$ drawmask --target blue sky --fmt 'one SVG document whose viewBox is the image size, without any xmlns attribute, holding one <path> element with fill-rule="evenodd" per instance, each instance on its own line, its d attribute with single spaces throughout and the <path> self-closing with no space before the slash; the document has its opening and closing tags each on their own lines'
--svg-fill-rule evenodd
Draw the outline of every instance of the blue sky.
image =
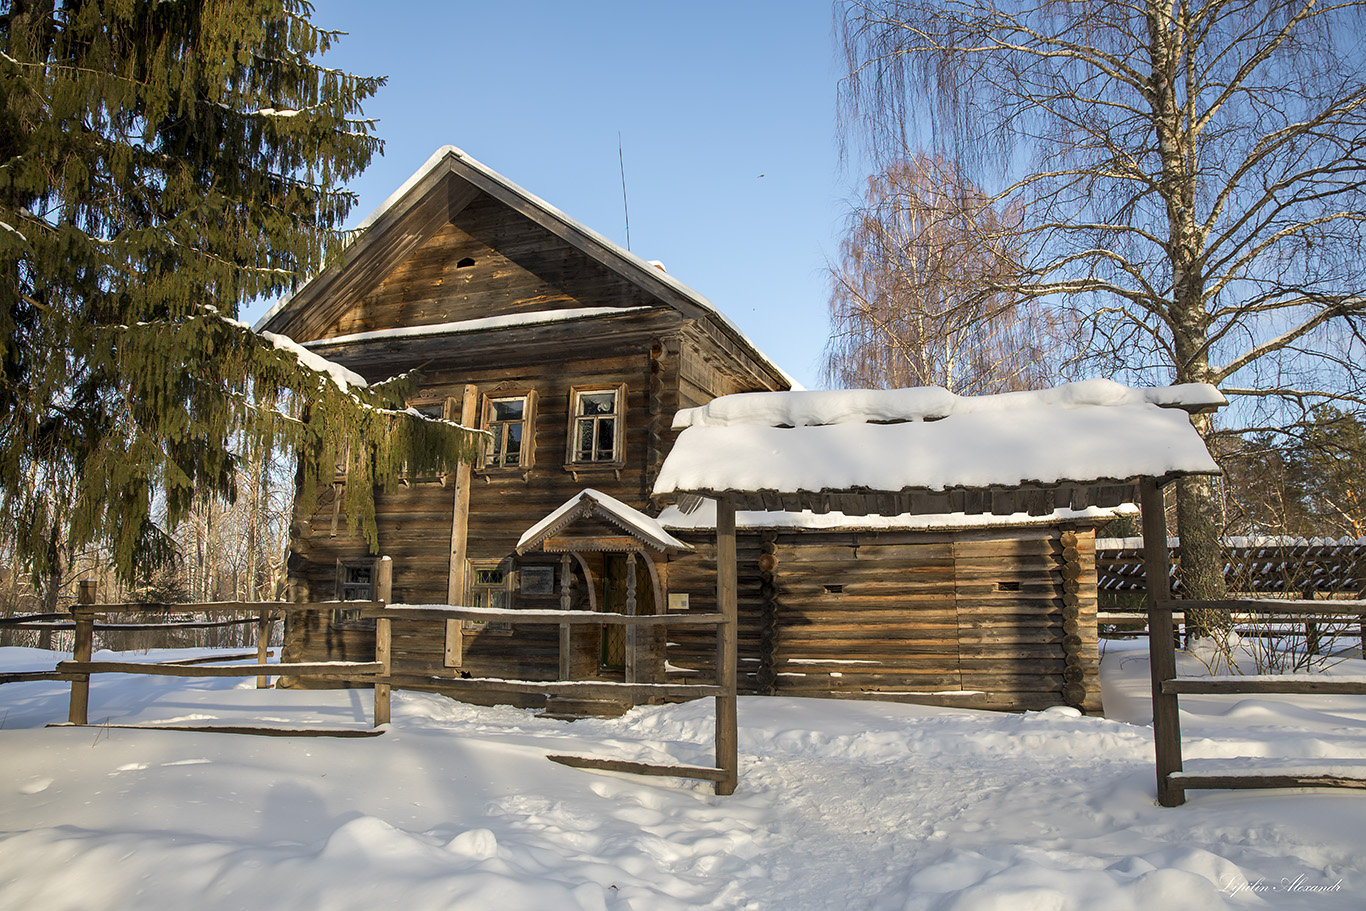
<svg viewBox="0 0 1366 911">
<path fill-rule="evenodd" d="M 632 252 L 663 261 L 671 273 L 713 301 L 765 352 L 809 388 L 819 386 L 820 360 L 828 329 L 826 264 L 836 255 L 848 197 L 859 176 L 841 169 L 834 121 L 838 73 L 829 0 L 660 3 L 640 2 L 395 3 L 318 0 L 313 18 L 316 24 L 350 33 L 321 61 L 326 65 L 389 79 L 364 112 L 379 119 L 386 150 L 351 188 L 361 196 L 349 222 L 360 222 L 441 145 L 452 144 L 616 242 L 627 243 L 617 136 L 623 147 Z"/>
</svg>

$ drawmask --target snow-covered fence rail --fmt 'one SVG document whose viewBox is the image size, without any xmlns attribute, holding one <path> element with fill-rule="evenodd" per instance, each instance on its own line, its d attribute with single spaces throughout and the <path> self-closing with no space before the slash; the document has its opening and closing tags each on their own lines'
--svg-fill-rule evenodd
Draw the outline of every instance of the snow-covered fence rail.
<svg viewBox="0 0 1366 911">
<path fill-rule="evenodd" d="M 96 604 L 96 584 L 92 581 L 82 581 L 79 586 L 78 602 L 70 608 L 75 632 L 72 660 L 58 662 L 55 673 L 72 682 L 68 723 L 84 725 L 88 723 L 90 680 L 93 674 L 114 673 L 193 677 L 257 677 L 257 687 L 268 686 L 270 675 L 287 675 L 323 679 L 339 679 L 377 673 L 382 666 L 377 662 L 268 663 L 271 625 L 288 612 L 310 610 L 332 610 L 344 603 L 224 602 L 190 604 L 140 603 Z M 163 616 L 188 612 L 208 615 L 254 609 L 257 613 L 258 639 L 256 663 L 244 665 L 214 665 L 208 661 L 238 660 L 244 656 L 228 655 L 204 660 L 157 662 L 93 661 L 94 634 L 97 621 L 111 613 L 135 611 L 144 616 Z M 138 624 L 143 627 L 180 626 L 189 621 Z M 345 602 L 345 607 L 374 606 L 370 603 Z"/>
</svg>

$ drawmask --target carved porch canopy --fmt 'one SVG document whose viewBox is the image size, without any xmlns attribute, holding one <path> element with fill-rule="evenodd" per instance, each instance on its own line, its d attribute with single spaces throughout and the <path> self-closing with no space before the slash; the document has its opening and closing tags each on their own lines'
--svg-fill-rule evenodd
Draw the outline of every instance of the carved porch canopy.
<svg viewBox="0 0 1366 911">
<path fill-rule="evenodd" d="M 525 532 L 516 546 L 516 553 L 520 555 L 532 552 L 555 553 L 573 553 L 606 552 L 610 553 L 645 552 L 664 555 L 691 552 L 694 548 L 671 535 L 655 520 L 641 512 L 599 491 L 586 489 L 552 512 Z"/>
</svg>

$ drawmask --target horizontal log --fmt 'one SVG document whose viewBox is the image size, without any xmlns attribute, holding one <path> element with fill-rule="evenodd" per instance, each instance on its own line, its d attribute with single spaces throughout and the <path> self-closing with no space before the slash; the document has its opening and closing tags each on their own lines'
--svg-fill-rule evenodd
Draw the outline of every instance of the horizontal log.
<svg viewBox="0 0 1366 911">
<path fill-rule="evenodd" d="M 1162 692 L 1167 695 L 1176 694 L 1322 694 L 1355 695 L 1366 694 L 1366 681 L 1335 681 L 1331 678 L 1305 679 L 1303 675 L 1287 675 L 1275 680 L 1269 675 L 1265 676 L 1234 678 L 1181 678 L 1169 679 L 1162 682 Z"/>
<path fill-rule="evenodd" d="M 713 781 L 725 781 L 729 776 L 729 772 L 718 768 L 678 765 L 668 765 L 568 755 L 547 755 L 547 759 L 557 763 L 575 768 L 694 779 Z"/>
<path fill-rule="evenodd" d="M 84 727 L 191 732 L 204 733 L 223 733 L 281 737 L 313 737 L 364 738 L 380 736 L 384 733 L 384 729 L 281 728 L 275 727 L 235 725 L 171 725 L 149 724 L 113 724 L 107 723 L 78 725 L 66 723 L 47 724 L 47 727 Z"/>
<path fill-rule="evenodd" d="M 1366 787 L 1366 777 L 1357 778 L 1326 775 L 1316 776 L 1278 774 L 1220 775 L 1205 775 L 1181 772 L 1174 772 L 1168 778 L 1171 784 L 1183 790 L 1200 789 L 1252 789 L 1275 788 L 1317 788 L 1324 787 L 1361 789 Z"/>
<path fill-rule="evenodd" d="M 383 668 L 382 662 L 317 662 L 258 664 L 227 666 L 195 665 L 100 661 L 81 662 L 75 661 L 60 661 L 57 666 L 59 672 L 89 674 L 98 673 L 127 673 L 159 676 L 204 677 L 289 676 L 330 678 L 378 674 Z"/>
<path fill-rule="evenodd" d="M 74 674 L 52 671 L 37 671 L 0 673 L 0 684 L 20 682 L 39 681 L 72 681 L 77 679 Z"/>
<path fill-rule="evenodd" d="M 399 688 L 420 688 L 458 696 L 462 692 L 485 694 L 520 695 L 534 693 L 584 698 L 624 699 L 634 702 L 644 702 L 652 698 L 687 699 L 726 695 L 725 688 L 711 684 L 641 683 L 620 683 L 608 681 L 540 681 L 491 678 L 452 678 L 409 675 L 357 676 L 355 682 L 387 684 Z"/>
<path fill-rule="evenodd" d="M 80 618 L 94 618 L 100 614 L 122 612 L 152 614 L 156 613 L 201 614 L 236 612 L 258 612 L 263 611 L 293 613 L 303 611 L 335 609 L 340 606 L 353 607 L 375 604 L 380 602 L 340 602 L 332 601 L 305 603 L 295 602 L 260 602 L 225 601 L 221 602 L 186 603 L 136 602 L 81 604 L 72 604 L 71 615 Z"/>
<path fill-rule="evenodd" d="M 451 607 L 386 606 L 380 605 L 361 609 L 361 617 L 369 619 L 385 618 L 400 621 L 418 620 L 425 621 L 459 619 L 486 622 L 509 622 L 519 624 L 550 624 L 591 625 L 608 624 L 628 626 L 719 626 L 728 622 L 722 613 L 675 613 L 633 616 L 612 612 L 505 609 L 501 610 L 455 606 Z"/>
<path fill-rule="evenodd" d="M 226 655 L 215 655 L 166 661 L 160 664 L 180 666 L 202 664 L 209 664 L 217 662 L 255 659 L 258 655 L 257 651 L 248 652 Z M 274 654 L 273 649 L 267 654 Z"/>
<path fill-rule="evenodd" d="M 1203 600 L 1178 600 L 1163 602 L 1152 608 L 1160 611 L 1229 610 L 1236 614 L 1281 616 L 1294 617 L 1300 616 L 1319 617 L 1366 617 L 1366 600 L 1319 601 L 1315 600 L 1226 599 L 1213 601 Z"/>
</svg>

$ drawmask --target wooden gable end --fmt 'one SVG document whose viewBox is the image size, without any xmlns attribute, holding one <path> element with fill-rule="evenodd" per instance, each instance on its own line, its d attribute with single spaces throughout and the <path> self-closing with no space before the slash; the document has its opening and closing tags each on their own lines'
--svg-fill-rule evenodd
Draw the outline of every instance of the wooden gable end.
<svg viewBox="0 0 1366 911">
<path fill-rule="evenodd" d="M 357 288 L 344 308 L 319 330 L 319 339 L 399 327 L 417 327 L 547 311 L 597 307 L 660 306 L 660 301 L 522 214 L 483 193 L 442 224 L 432 226 L 424 240 L 402 258 L 374 275 L 368 287 Z"/>
</svg>

